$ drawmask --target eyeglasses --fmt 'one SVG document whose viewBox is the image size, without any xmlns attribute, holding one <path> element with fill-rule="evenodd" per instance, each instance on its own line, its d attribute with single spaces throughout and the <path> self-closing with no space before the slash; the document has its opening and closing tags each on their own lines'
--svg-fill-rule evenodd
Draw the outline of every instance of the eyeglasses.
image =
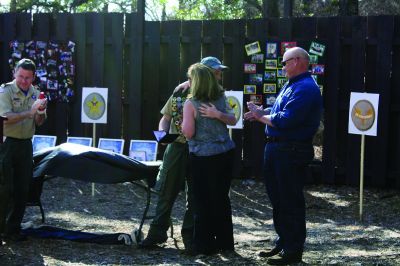
<svg viewBox="0 0 400 266">
<path fill-rule="evenodd" d="M 286 66 L 287 65 L 287 61 L 288 63 L 289 61 L 297 58 L 299 57 L 294 57 L 289 59 L 288 59 L 285 61 L 283 61 L 281 62 L 282 66 Z"/>
</svg>

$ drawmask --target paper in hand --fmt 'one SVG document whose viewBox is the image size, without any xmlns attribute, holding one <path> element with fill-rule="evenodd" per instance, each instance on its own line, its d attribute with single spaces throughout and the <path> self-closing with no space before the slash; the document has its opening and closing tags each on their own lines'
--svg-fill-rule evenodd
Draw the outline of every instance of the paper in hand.
<svg viewBox="0 0 400 266">
<path fill-rule="evenodd" d="M 153 131 L 154 134 L 157 141 L 157 142 L 162 143 L 166 143 L 164 144 L 171 143 L 180 135 L 178 134 L 170 134 L 164 131 Z"/>
</svg>

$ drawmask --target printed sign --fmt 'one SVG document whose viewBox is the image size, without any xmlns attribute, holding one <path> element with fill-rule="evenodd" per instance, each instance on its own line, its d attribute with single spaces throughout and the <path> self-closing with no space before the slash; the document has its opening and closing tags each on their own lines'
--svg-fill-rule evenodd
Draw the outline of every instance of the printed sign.
<svg viewBox="0 0 400 266">
<path fill-rule="evenodd" d="M 358 93 L 352 92 L 350 100 L 349 117 L 349 134 L 355 134 L 375 136 L 377 135 L 377 122 L 378 112 L 379 94 L 362 93 Z"/>
</svg>

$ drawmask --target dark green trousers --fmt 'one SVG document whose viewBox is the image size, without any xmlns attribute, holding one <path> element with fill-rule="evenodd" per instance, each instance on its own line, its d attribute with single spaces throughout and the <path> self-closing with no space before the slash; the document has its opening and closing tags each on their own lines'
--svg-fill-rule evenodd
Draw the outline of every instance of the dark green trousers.
<svg viewBox="0 0 400 266">
<path fill-rule="evenodd" d="M 20 225 L 24 216 L 25 208 L 32 179 L 33 162 L 32 159 L 32 143 L 30 139 L 21 140 L 7 137 L 4 143 L 0 145 L 0 234 L 17 234 L 20 230 Z"/>
<path fill-rule="evenodd" d="M 163 158 L 163 163 L 160 168 L 157 178 L 157 187 L 159 190 L 159 195 L 157 203 L 155 216 L 150 226 L 150 229 L 147 237 L 161 239 L 167 239 L 167 231 L 170 226 L 171 216 L 171 212 L 176 198 L 181 190 L 184 186 L 186 180 L 186 207 L 181 233 L 185 246 L 190 245 L 192 240 L 193 234 L 192 192 L 191 178 L 189 177 L 188 164 L 188 145 L 180 143 L 170 143 L 166 149 Z"/>
</svg>

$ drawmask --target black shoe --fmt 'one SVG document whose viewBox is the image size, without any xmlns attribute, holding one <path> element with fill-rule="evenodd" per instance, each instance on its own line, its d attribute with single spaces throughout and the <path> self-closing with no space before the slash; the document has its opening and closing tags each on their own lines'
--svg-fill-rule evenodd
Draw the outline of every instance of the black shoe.
<svg viewBox="0 0 400 266">
<path fill-rule="evenodd" d="M 20 242 L 28 240 L 27 236 L 19 233 L 15 233 L 17 234 L 12 234 L 4 235 L 4 239 L 6 243 L 9 242 Z"/>
<path fill-rule="evenodd" d="M 283 252 L 282 257 L 280 258 L 275 258 L 277 259 L 272 258 L 268 259 L 267 263 L 270 265 L 286 265 L 291 264 L 298 263 L 302 262 L 302 252 L 288 253 Z"/>
<path fill-rule="evenodd" d="M 148 237 L 142 241 L 138 244 L 138 247 L 146 249 L 149 249 L 157 247 L 157 245 L 164 243 L 167 241 L 167 237 L 163 238 Z"/>
<path fill-rule="evenodd" d="M 265 258 L 274 256 L 280 253 L 283 250 L 280 248 L 275 246 L 274 248 L 269 251 L 262 251 L 259 253 L 259 257 L 261 257 Z"/>
</svg>

